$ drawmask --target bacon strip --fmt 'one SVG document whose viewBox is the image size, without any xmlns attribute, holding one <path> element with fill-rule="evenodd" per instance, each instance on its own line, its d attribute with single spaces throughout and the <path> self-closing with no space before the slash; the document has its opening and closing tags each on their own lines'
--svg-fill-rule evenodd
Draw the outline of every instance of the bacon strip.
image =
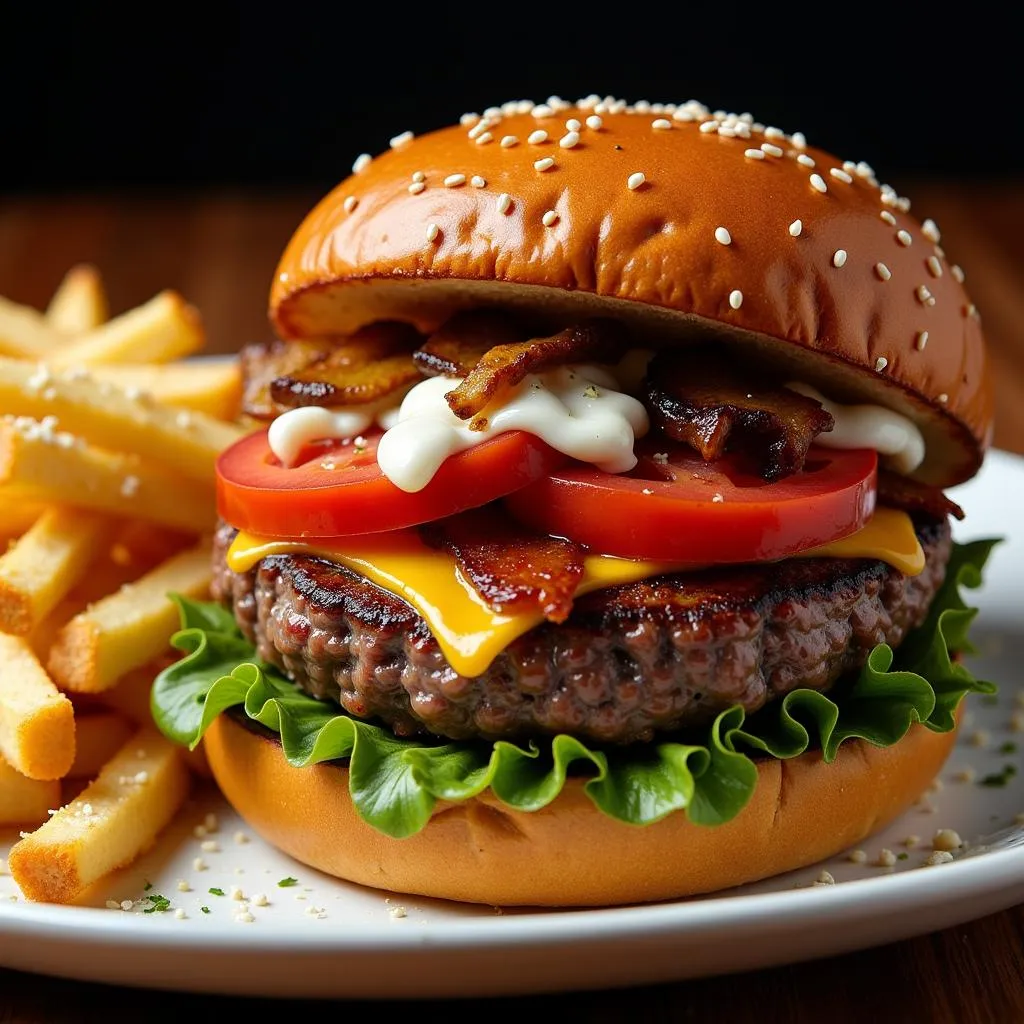
<svg viewBox="0 0 1024 1024">
<path fill-rule="evenodd" d="M 920 512 L 939 519 L 951 516 L 961 521 L 966 517 L 963 509 L 944 494 L 940 488 L 925 484 L 889 470 L 880 468 L 878 472 L 877 496 L 878 504 L 898 509 L 910 513 Z"/>
<path fill-rule="evenodd" d="M 270 387 L 274 379 L 299 371 L 326 357 L 332 343 L 323 339 L 287 342 L 277 341 L 267 344 L 250 344 L 241 349 L 240 355 L 243 383 L 242 409 L 247 415 L 264 420 L 270 420 L 284 410 L 271 398 Z"/>
<path fill-rule="evenodd" d="M 484 310 L 457 313 L 431 335 L 415 353 L 414 359 L 421 372 L 428 376 L 450 376 L 467 377 L 488 351 L 498 345 L 521 341 L 528 333 L 510 314 Z"/>
<path fill-rule="evenodd" d="M 454 556 L 462 574 L 493 612 L 510 615 L 540 611 L 548 621 L 563 622 L 571 612 L 574 595 L 583 573 L 583 550 L 573 542 L 536 534 L 494 510 L 476 509 L 419 528 L 425 542 Z"/>
<path fill-rule="evenodd" d="M 457 417 L 464 420 L 474 418 L 501 392 L 518 384 L 530 373 L 569 363 L 584 362 L 611 363 L 621 358 L 627 348 L 627 340 L 622 328 L 610 321 L 595 320 L 565 329 L 551 336 L 495 345 L 484 354 L 459 386 L 446 395 L 448 405 Z"/>
<path fill-rule="evenodd" d="M 771 481 L 796 473 L 802 468 L 808 449 L 818 433 L 832 430 L 834 418 L 814 400 L 780 386 L 766 384 L 735 372 L 718 353 L 699 346 L 656 356 L 649 366 L 644 384 L 648 407 L 665 434 L 694 448 L 707 461 L 713 461 L 727 451 L 740 451 L 753 458 L 763 479 Z"/>
</svg>

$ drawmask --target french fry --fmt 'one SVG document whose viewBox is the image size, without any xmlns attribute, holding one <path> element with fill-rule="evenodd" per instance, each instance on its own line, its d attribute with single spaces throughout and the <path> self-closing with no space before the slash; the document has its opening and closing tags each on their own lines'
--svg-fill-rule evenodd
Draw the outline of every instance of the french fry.
<svg viewBox="0 0 1024 1024">
<path fill-rule="evenodd" d="M 174 471 L 142 462 L 137 456 L 108 451 L 78 443 L 72 435 L 47 429 L 45 424 L 0 421 L 0 502 L 23 500 L 73 505 L 127 517 L 135 517 L 196 533 L 206 530 L 214 520 L 214 497 L 212 484 L 203 484 Z"/>
<path fill-rule="evenodd" d="M 196 311 L 175 291 L 163 291 L 144 304 L 118 316 L 76 339 L 41 357 L 55 370 L 122 362 L 166 362 L 192 354 L 202 346 L 204 338 L 200 317 Z"/>
<path fill-rule="evenodd" d="M 0 556 L 0 631 L 27 636 L 62 599 L 81 578 L 98 548 L 108 542 L 115 532 L 115 523 L 102 515 L 58 506 L 47 510 L 26 533 L 5 553 Z"/>
<path fill-rule="evenodd" d="M 11 500 L 4 500 L 4 491 L 0 488 L 0 537 L 18 537 L 33 524 L 45 510 L 46 506 L 17 499 Z"/>
<path fill-rule="evenodd" d="M 66 775 L 74 759 L 75 749 L 75 728 L 73 707 L 67 697 L 59 692 L 24 639 L 0 633 L 0 754 L 13 768 L 32 779 L 45 780 L 58 779 Z"/>
<path fill-rule="evenodd" d="M 47 811 L 58 807 L 61 802 L 61 784 L 59 780 L 32 780 L 18 772 L 0 756 L 0 825 L 28 825 L 35 826 L 47 820 Z"/>
<path fill-rule="evenodd" d="M 18 357 L 40 362 L 47 359 L 62 345 L 66 344 L 66 338 L 47 321 L 37 310 L 13 302 L 0 296 L 0 355 Z"/>
<path fill-rule="evenodd" d="M 60 686 L 72 692 L 97 693 L 113 687 L 120 677 L 166 653 L 169 638 L 177 629 L 178 611 L 167 595 L 172 592 L 199 598 L 207 593 L 211 577 L 208 545 L 201 543 L 194 548 L 173 557 L 137 581 L 104 598 L 71 620 L 58 634 L 50 651 L 47 667 Z"/>
<path fill-rule="evenodd" d="M 107 320 L 109 314 L 106 297 L 98 270 L 90 264 L 80 264 L 71 268 L 66 274 L 47 307 L 45 317 L 48 323 L 57 330 L 68 335 L 76 335 L 92 330 Z"/>
<path fill-rule="evenodd" d="M 134 724 L 124 717 L 112 711 L 96 711 L 76 715 L 75 757 L 67 776 L 71 778 L 94 778 L 124 744 L 135 729 Z"/>
<path fill-rule="evenodd" d="M 177 468 L 184 474 L 200 480 L 210 480 L 216 459 L 220 452 L 242 436 L 243 430 L 204 414 L 157 404 L 88 378 L 54 376 L 26 362 L 0 358 L 0 410 L 18 417 L 30 417 L 41 421 L 53 416 L 60 428 L 99 446 L 131 453 Z"/>
<path fill-rule="evenodd" d="M 123 390 L 142 392 L 158 403 L 201 412 L 220 420 L 231 421 L 238 417 L 241 397 L 241 367 L 236 359 L 168 363 L 160 366 L 140 365 L 120 365 L 98 366 L 89 371 L 95 380 L 110 384 Z"/>
<path fill-rule="evenodd" d="M 77 797 L 11 848 L 8 863 L 10 872 L 27 900 L 69 904 L 90 885 L 114 870 L 132 861 L 149 847 L 181 807 L 189 789 L 189 774 L 177 747 L 148 726 L 133 734 L 93 781 Z"/>
</svg>

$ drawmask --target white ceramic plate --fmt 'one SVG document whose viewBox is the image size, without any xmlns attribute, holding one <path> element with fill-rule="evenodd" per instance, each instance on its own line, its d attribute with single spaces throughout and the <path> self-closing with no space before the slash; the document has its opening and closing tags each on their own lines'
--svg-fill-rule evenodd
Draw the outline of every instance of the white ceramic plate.
<svg viewBox="0 0 1024 1024">
<path fill-rule="evenodd" d="M 981 778 L 1023 758 L 1003 745 L 1024 741 L 1010 726 L 1014 710 L 1022 710 L 1024 646 L 1024 459 L 993 451 L 977 479 L 949 493 L 965 506 L 969 518 L 955 529 L 961 540 L 1000 534 L 1008 539 L 994 554 L 979 601 L 977 672 L 1002 686 L 996 703 L 974 698 L 960 743 L 941 775 L 941 788 L 864 846 L 869 863 L 858 866 L 845 858 L 715 896 L 675 903 L 607 910 L 506 912 L 395 896 L 338 882 L 305 868 L 254 839 L 235 841 L 243 826 L 214 792 L 200 793 L 150 855 L 98 886 L 78 907 L 24 904 L 8 876 L 0 876 L 0 965 L 54 975 L 132 985 L 253 995 L 385 998 L 523 993 L 650 983 L 798 961 L 880 944 L 960 923 L 1024 901 L 1024 827 L 1016 821 L 1024 810 L 1024 772 L 1000 789 L 956 779 L 968 767 Z M 953 827 L 971 846 L 952 863 L 923 868 L 936 829 Z M 192 830 L 211 810 L 219 816 L 218 851 L 203 851 Z M 186 914 L 141 912 L 148 882 Z M 230 897 L 236 886 L 248 897 L 267 894 L 269 906 L 250 904 L 251 922 L 236 919 L 242 904 Z M 907 856 L 888 869 L 873 863 L 884 847 Z M 134 901 L 130 911 L 104 909 L 107 899 Z M 831 872 L 838 884 L 813 886 L 823 867 Z M 0 858 L 16 836 L 0 834 Z M 915 833 L 923 840 L 909 849 L 902 841 Z M 298 884 L 282 889 L 277 882 L 293 875 Z M 198 855 L 208 867 L 195 870 Z M 178 891 L 183 878 L 192 891 Z"/>
</svg>

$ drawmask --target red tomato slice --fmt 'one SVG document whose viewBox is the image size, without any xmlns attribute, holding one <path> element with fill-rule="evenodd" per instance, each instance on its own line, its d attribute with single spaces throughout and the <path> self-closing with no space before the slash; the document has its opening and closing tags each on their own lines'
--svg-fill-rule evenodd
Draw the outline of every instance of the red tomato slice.
<svg viewBox="0 0 1024 1024">
<path fill-rule="evenodd" d="M 873 450 L 811 449 L 802 472 L 772 483 L 744 471 L 738 460 L 728 457 L 710 464 L 681 446 L 670 452 L 667 464 L 645 456 L 631 475 L 614 475 L 575 463 L 507 497 L 505 503 L 514 516 L 534 528 L 579 542 L 597 552 L 631 558 L 664 560 L 699 565 L 776 560 L 851 534 L 863 526 L 875 509 L 877 456 Z"/>
<path fill-rule="evenodd" d="M 427 487 L 416 493 L 405 493 L 382 474 L 375 457 L 380 431 L 366 434 L 365 445 L 356 446 L 350 441 L 311 444 L 296 467 L 284 468 L 269 449 L 266 431 L 249 435 L 224 451 L 217 461 L 217 495 L 219 515 L 234 527 L 264 536 L 281 538 L 326 537 L 383 532 L 428 522 L 470 508 L 482 506 L 548 474 L 568 460 L 534 436 L 518 431 L 503 433 L 446 460 Z"/>
</svg>

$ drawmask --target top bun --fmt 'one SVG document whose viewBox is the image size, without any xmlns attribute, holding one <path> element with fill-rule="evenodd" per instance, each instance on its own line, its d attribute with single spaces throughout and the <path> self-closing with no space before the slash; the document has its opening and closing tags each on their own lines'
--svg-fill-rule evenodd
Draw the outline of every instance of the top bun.
<svg viewBox="0 0 1024 1024">
<path fill-rule="evenodd" d="M 401 319 L 429 331 L 458 309 L 487 305 L 525 308 L 554 320 L 593 315 L 619 316 L 636 326 L 639 343 L 665 345 L 701 335 L 744 346 L 743 357 L 766 357 L 786 375 L 823 388 L 836 401 L 874 401 L 908 416 L 923 430 L 927 455 L 915 477 L 942 487 L 974 475 L 991 438 L 992 397 L 979 318 L 964 289 L 960 270 L 946 260 L 935 224 L 909 216 L 909 202 L 878 181 L 870 166 L 845 161 L 745 115 L 713 114 L 701 105 L 634 105 L 591 97 L 574 105 L 553 98 L 547 104 L 511 103 L 423 136 L 399 135 L 379 158 L 366 159 L 306 217 L 283 254 L 271 291 L 270 316 L 285 339 L 347 333 L 378 319 Z"/>
</svg>

